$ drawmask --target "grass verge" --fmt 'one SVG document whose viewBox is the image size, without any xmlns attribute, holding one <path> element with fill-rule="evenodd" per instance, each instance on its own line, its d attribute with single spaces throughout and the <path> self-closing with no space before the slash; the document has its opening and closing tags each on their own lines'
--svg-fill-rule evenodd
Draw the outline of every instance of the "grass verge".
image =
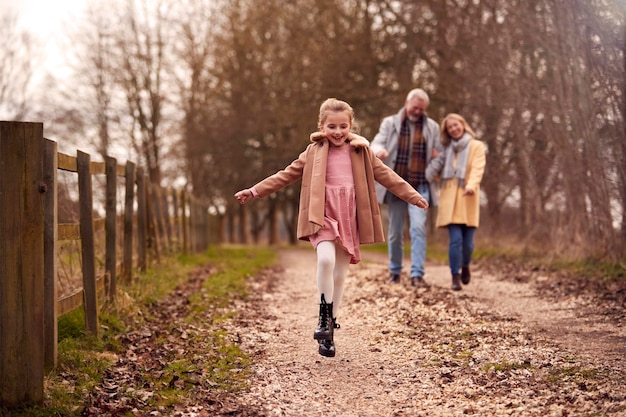
<svg viewBox="0 0 626 417">
<path fill-rule="evenodd" d="M 626 265 L 622 262 L 609 262 L 590 259 L 559 259 L 550 253 L 533 252 L 526 247 L 515 248 L 511 245 L 501 245 L 493 241 L 476 239 L 475 246 L 472 258 L 474 263 L 482 262 L 486 264 L 516 266 L 529 270 L 544 270 L 548 272 L 561 274 L 571 279 L 592 283 L 602 288 L 608 285 L 617 286 L 621 288 L 626 287 Z M 428 261 L 448 264 L 448 240 L 438 231 L 435 236 L 429 236 L 427 242 L 427 251 L 426 256 Z M 387 254 L 387 242 L 370 245 L 364 245 L 360 248 L 364 251 Z M 406 241 L 404 247 L 404 257 L 410 257 L 410 242 Z"/>
<path fill-rule="evenodd" d="M 207 266 L 211 273 L 210 278 L 204 281 L 201 291 L 189 297 L 189 315 L 186 319 L 193 322 L 201 320 L 211 328 L 201 335 L 203 363 L 187 360 L 183 357 L 175 357 L 151 382 L 151 407 L 165 407 L 169 404 L 183 403 L 189 395 L 186 384 L 171 383 L 184 380 L 184 376 L 195 373 L 201 376 L 209 386 L 231 391 L 241 389 L 248 360 L 219 324 L 236 314 L 228 308 L 234 298 L 246 298 L 246 279 L 274 263 L 274 252 L 268 249 L 211 247 L 204 254 L 162 258 L 161 264 L 145 273 L 135 275 L 131 284 L 118 284 L 118 295 L 115 303 L 103 305 L 100 314 L 100 335 L 96 337 L 85 333 L 84 316 L 80 308 L 60 318 L 58 324 L 59 338 L 57 367 L 45 376 L 45 399 L 43 405 L 26 405 L 11 411 L 0 408 L 0 415 L 20 417 L 41 416 L 79 416 L 84 407 L 87 396 L 101 381 L 106 370 L 115 363 L 124 349 L 120 341 L 120 335 L 129 334 L 138 330 L 151 316 L 151 309 L 189 279 L 190 275 L 201 266 Z M 196 342 L 192 337 L 188 344 L 192 345 Z M 164 340 L 156 340 L 154 344 L 160 344 Z M 164 329 L 165 334 L 173 329 Z"/>
</svg>

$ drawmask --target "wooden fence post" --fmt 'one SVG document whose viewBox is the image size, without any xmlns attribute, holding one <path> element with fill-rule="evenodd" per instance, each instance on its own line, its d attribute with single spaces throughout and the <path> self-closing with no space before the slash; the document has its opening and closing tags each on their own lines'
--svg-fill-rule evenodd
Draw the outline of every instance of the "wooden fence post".
<svg viewBox="0 0 626 417">
<path fill-rule="evenodd" d="M 44 195 L 44 300 L 44 344 L 45 366 L 48 370 L 56 368 L 58 353 L 58 327 L 57 323 L 58 317 L 57 300 L 58 296 L 57 283 L 58 223 L 58 185 L 57 181 L 58 173 L 58 165 L 57 142 L 45 140 L 44 161 L 44 179 L 47 189 Z"/>
<path fill-rule="evenodd" d="M 171 195 L 172 193 L 172 199 L 173 221 L 173 239 L 175 244 L 174 251 L 181 251 L 181 238 L 180 231 L 181 233 L 180 226 L 181 222 L 180 222 L 179 197 L 179 193 L 173 189 Z"/>
<path fill-rule="evenodd" d="M 86 329 L 94 335 L 98 335 L 98 311 L 95 266 L 95 251 L 93 217 L 93 205 L 92 182 L 90 163 L 90 155 L 81 151 L 77 151 L 77 165 L 80 211 L 80 228 L 84 301 Z"/>
<path fill-rule="evenodd" d="M 189 231 L 190 253 L 197 253 L 197 246 L 198 248 L 196 232 L 197 224 L 197 205 L 194 198 L 189 198 L 189 210 L 190 214 L 189 225 Z"/>
<path fill-rule="evenodd" d="M 126 182 L 125 193 L 124 224 L 124 242 L 123 265 L 123 273 L 124 279 L 127 283 L 131 281 L 132 270 L 133 240 L 134 191 L 135 183 L 135 164 L 131 162 L 126 162 L 125 180 Z"/>
<path fill-rule="evenodd" d="M 167 241 L 168 248 L 168 252 L 173 253 L 172 233 L 169 198 L 170 190 L 169 188 L 163 188 L 162 190 L 163 192 L 161 198 L 163 222 L 164 224 Z"/>
<path fill-rule="evenodd" d="M 155 201 L 154 195 L 155 191 L 154 191 L 157 186 L 147 181 L 146 184 L 147 217 L 148 225 L 148 233 L 149 237 L 150 245 L 154 252 L 155 261 L 158 265 L 160 262 L 160 247 L 159 234 L 157 228 L 157 224 L 154 201 Z"/>
<path fill-rule="evenodd" d="M 191 217 L 190 222 L 192 231 L 191 232 L 191 239 L 192 249 L 194 253 L 197 253 L 206 251 L 208 247 L 208 215 L 207 208 L 201 202 L 191 198 Z"/>
<path fill-rule="evenodd" d="M 161 194 L 161 187 L 156 184 L 151 184 L 152 196 L 151 204 L 154 209 L 153 211 L 154 215 L 153 220 L 155 224 L 155 234 L 157 237 L 157 247 L 161 249 L 166 248 L 165 237 L 165 230 L 163 222 L 161 201 L 162 203 Z"/>
<path fill-rule="evenodd" d="M 117 248 L 117 159 L 107 156 L 105 161 L 106 167 L 106 215 L 105 226 L 106 242 L 105 265 L 105 270 L 108 277 L 108 283 L 105 287 L 108 291 L 107 295 L 110 301 L 114 301 L 116 296 Z"/>
<path fill-rule="evenodd" d="M 43 123 L 0 122 L 0 225 L 0 404 L 10 409 L 24 402 L 42 403 L 44 395 L 44 203 L 42 194 L 45 190 L 43 167 Z"/>
<path fill-rule="evenodd" d="M 189 200 L 188 195 L 186 190 L 181 191 L 181 217 L 182 239 L 182 245 L 184 253 L 191 253 L 191 247 L 189 241 L 189 224 L 190 214 Z"/>
<path fill-rule="evenodd" d="M 146 272 L 147 263 L 146 258 L 147 250 L 148 228 L 146 184 L 146 178 L 144 174 L 143 168 L 139 167 L 136 173 L 137 195 L 137 241 L 138 269 L 142 272 Z"/>
</svg>

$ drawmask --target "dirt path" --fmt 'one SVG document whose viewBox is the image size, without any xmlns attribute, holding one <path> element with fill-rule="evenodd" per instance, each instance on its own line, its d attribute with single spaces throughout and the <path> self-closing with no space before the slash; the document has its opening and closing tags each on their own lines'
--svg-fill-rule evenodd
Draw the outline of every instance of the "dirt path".
<svg viewBox="0 0 626 417">
<path fill-rule="evenodd" d="M 350 269 L 344 300 L 338 319 L 342 327 L 336 333 L 337 356 L 331 359 L 317 355 L 317 343 L 312 339 L 317 313 L 314 252 L 308 248 L 280 251 L 280 262 L 285 269 L 267 281 L 255 281 L 255 293 L 235 331 L 248 351 L 254 352 L 254 370 L 250 391 L 240 396 L 238 409 L 261 416 L 395 416 L 518 415 L 527 416 L 626 415 L 626 374 L 623 362 L 626 352 L 626 331 L 623 327 L 601 320 L 585 300 L 546 301 L 537 297 L 531 284 L 513 282 L 476 270 L 471 283 L 460 292 L 449 291 L 450 280 L 447 266 L 427 265 L 428 289 L 413 290 L 406 279 L 399 285 L 388 285 L 385 256 L 364 253 L 364 261 Z M 239 410 L 224 410 L 224 414 L 237 415 Z"/>
</svg>

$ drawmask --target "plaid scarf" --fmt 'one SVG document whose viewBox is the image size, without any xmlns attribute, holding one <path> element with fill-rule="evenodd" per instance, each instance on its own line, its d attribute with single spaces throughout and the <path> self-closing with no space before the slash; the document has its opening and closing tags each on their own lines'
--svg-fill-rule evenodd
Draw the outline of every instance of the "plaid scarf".
<svg viewBox="0 0 626 417">
<path fill-rule="evenodd" d="M 421 117 L 417 120 L 413 137 L 411 142 L 409 121 L 404 111 L 398 143 L 398 151 L 395 168 L 396 173 L 416 188 L 420 185 L 427 183 L 425 176 L 426 162 L 426 143 L 422 133 L 423 123 L 425 116 Z"/>
</svg>

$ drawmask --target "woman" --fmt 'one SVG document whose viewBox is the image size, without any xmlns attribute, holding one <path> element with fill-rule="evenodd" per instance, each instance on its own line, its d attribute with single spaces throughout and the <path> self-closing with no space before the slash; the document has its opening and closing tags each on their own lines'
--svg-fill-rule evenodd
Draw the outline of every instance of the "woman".
<svg viewBox="0 0 626 417">
<path fill-rule="evenodd" d="M 461 290 L 461 283 L 467 285 L 470 281 L 470 264 L 474 247 L 474 235 L 479 223 L 480 197 L 480 183 L 483 176 L 485 165 L 485 148 L 482 142 L 476 139 L 476 134 L 463 117 L 455 113 L 450 113 L 443 120 L 441 124 L 441 142 L 444 147 L 444 152 L 431 161 L 426 171 L 426 177 L 428 181 L 434 180 L 438 175 L 441 179 L 441 185 L 437 218 L 437 227 L 447 227 L 449 235 L 449 261 L 452 277 L 452 289 L 456 291 Z"/>
</svg>

